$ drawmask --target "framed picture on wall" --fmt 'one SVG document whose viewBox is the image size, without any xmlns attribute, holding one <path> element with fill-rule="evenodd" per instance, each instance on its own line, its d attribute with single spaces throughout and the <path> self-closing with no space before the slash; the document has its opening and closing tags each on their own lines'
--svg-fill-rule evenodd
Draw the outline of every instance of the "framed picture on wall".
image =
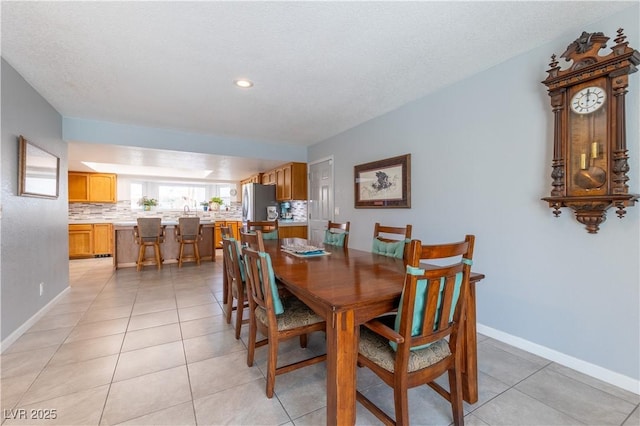
<svg viewBox="0 0 640 426">
<path fill-rule="evenodd" d="M 60 159 L 56 156 L 48 152 L 29 141 L 22 136 L 19 136 L 19 196 L 25 196 L 54 199 L 58 198 Z"/>
<path fill-rule="evenodd" d="M 407 154 L 395 157 L 354 166 L 354 176 L 355 208 L 411 208 L 410 185 L 410 167 L 411 155 Z"/>
</svg>

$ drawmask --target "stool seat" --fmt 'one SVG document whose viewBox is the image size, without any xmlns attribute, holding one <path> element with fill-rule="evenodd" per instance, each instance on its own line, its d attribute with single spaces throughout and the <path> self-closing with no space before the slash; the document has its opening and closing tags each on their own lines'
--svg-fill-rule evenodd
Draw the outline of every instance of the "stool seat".
<svg viewBox="0 0 640 426">
<path fill-rule="evenodd" d="M 137 271 L 140 271 L 146 263 L 156 264 L 158 269 L 161 269 L 163 261 L 160 244 L 164 242 L 165 228 L 161 223 L 161 218 L 137 218 L 137 226 L 134 226 L 134 239 L 139 246 L 139 250 L 137 264 Z M 152 247 L 154 252 L 154 256 L 150 258 L 146 258 L 146 252 L 148 247 Z"/>
</svg>

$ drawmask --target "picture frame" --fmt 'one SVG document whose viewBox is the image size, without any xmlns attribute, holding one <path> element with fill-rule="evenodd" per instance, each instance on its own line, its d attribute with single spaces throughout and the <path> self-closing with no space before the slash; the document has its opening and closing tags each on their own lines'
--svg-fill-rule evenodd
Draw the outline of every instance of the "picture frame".
<svg viewBox="0 0 640 426">
<path fill-rule="evenodd" d="M 29 141 L 22 136 L 19 136 L 19 195 L 23 196 L 54 199 L 57 199 L 59 195 L 59 186 L 60 158 L 52 154 Z"/>
<path fill-rule="evenodd" d="M 410 189 L 411 179 L 411 154 L 399 156 L 354 166 L 354 200 L 355 208 L 411 208 L 411 193 Z"/>
</svg>

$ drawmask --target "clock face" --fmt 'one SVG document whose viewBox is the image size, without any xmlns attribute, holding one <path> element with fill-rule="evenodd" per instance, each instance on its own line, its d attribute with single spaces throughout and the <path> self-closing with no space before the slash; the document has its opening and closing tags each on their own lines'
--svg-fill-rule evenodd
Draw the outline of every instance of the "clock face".
<svg viewBox="0 0 640 426">
<path fill-rule="evenodd" d="M 591 86 L 583 89 L 576 93 L 571 100 L 570 106 L 575 113 L 582 114 L 589 114 L 597 110 L 605 104 L 606 96 L 604 89 L 596 86 Z"/>
</svg>

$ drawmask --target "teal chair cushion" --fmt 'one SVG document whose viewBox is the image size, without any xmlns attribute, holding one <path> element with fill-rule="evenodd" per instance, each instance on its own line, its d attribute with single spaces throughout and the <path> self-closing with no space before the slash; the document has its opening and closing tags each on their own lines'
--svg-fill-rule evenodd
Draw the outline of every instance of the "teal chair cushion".
<svg viewBox="0 0 640 426">
<path fill-rule="evenodd" d="M 278 230 L 272 230 L 274 231 L 266 232 L 262 234 L 263 240 L 277 240 L 278 238 Z"/>
<path fill-rule="evenodd" d="M 273 302 L 275 314 L 278 315 L 284 313 L 284 308 L 282 302 L 280 298 L 272 265 L 271 259 L 269 254 L 265 252 L 259 252 L 259 256 L 266 259 L 266 263 L 268 268 L 268 277 L 269 281 L 268 285 L 270 286 Z M 264 290 L 265 284 L 261 282 Z M 262 273 L 260 272 L 261 281 L 262 279 Z"/>
<path fill-rule="evenodd" d="M 422 332 L 422 319 L 424 315 L 425 305 L 425 296 L 428 286 L 427 280 L 417 280 L 416 295 L 412 323 L 411 335 L 416 336 Z M 462 271 L 456 275 L 454 285 L 454 292 L 452 302 L 452 306 L 456 306 L 459 297 L 463 274 Z M 442 294 L 444 287 L 444 278 L 441 278 L 436 311 L 436 315 L 434 323 L 434 329 L 440 320 L 440 310 Z M 400 300 L 399 307 L 394 326 L 395 331 L 399 332 L 404 293 L 404 290 Z M 407 273 L 411 275 L 424 275 L 424 269 L 407 266 Z M 432 344 L 428 344 L 411 347 L 412 351 L 426 348 Z M 397 350 L 397 343 L 390 341 L 389 343 L 394 350 Z M 452 309 L 450 315 L 449 322 L 453 320 L 454 310 Z M 471 264 L 471 260 L 463 259 L 461 262 Z"/>
<path fill-rule="evenodd" d="M 403 258 L 405 243 L 405 241 L 391 242 L 386 242 L 382 241 L 375 237 L 373 240 L 372 252 L 378 254 L 390 257 L 401 259 Z"/>
<path fill-rule="evenodd" d="M 343 247 L 346 234 L 346 232 L 335 233 L 328 230 L 325 230 L 323 243 L 326 244 Z"/>
</svg>

